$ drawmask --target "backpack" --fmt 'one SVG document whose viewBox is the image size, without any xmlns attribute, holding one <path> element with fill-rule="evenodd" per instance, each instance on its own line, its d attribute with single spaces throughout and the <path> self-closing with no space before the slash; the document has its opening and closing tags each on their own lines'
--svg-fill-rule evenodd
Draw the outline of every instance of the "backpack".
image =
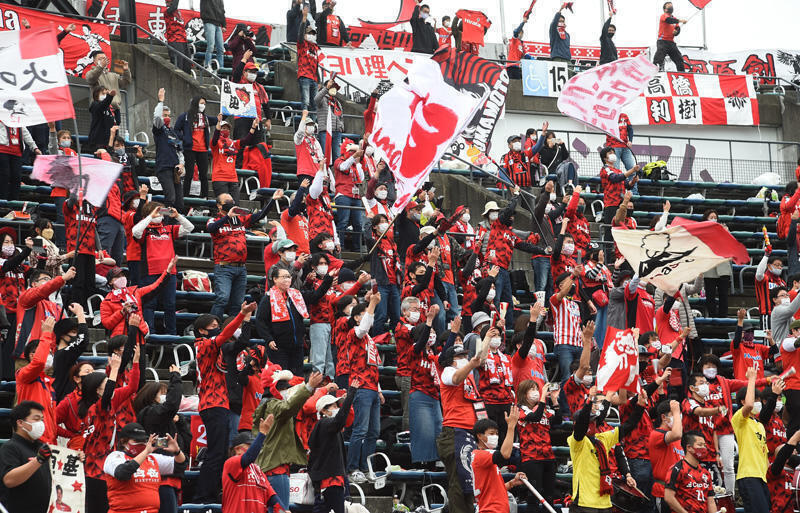
<svg viewBox="0 0 800 513">
<path fill-rule="evenodd" d="M 645 165 L 642 172 L 644 178 L 656 181 L 663 180 L 671 180 L 669 171 L 668 171 L 666 162 L 660 159 L 659 161 L 651 162 Z"/>
<path fill-rule="evenodd" d="M 187 270 L 183 272 L 182 287 L 184 291 L 205 292 L 212 292 L 211 282 L 207 273 L 199 271 Z"/>
</svg>

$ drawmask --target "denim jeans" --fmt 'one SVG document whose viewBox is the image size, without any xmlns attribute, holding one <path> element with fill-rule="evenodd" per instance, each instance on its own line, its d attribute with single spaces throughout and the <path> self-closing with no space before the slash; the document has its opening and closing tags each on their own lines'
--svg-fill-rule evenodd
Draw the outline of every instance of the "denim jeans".
<svg viewBox="0 0 800 513">
<path fill-rule="evenodd" d="M 311 111 L 316 109 L 314 102 L 312 101 L 316 91 L 317 91 L 317 83 L 316 81 L 306 77 L 298 77 L 298 83 L 300 91 L 301 103 L 301 109 Z"/>
<path fill-rule="evenodd" d="M 333 161 L 339 158 L 340 154 L 340 149 L 342 140 L 342 136 L 341 132 L 332 132 L 332 157 Z M 322 131 L 318 132 L 318 137 L 323 155 L 326 150 L 326 131 Z"/>
<path fill-rule="evenodd" d="M 595 318 L 595 339 L 597 343 L 599 349 L 602 350 L 603 346 L 606 329 L 607 316 L 607 312 L 608 304 L 604 307 L 597 307 L 597 312 Z"/>
<path fill-rule="evenodd" d="M 108 252 L 111 258 L 115 260 L 117 266 L 121 265 L 126 243 L 124 228 L 121 222 L 107 214 L 97 219 L 97 230 L 100 240 L 102 249 Z"/>
<path fill-rule="evenodd" d="M 650 460 L 646 459 L 632 458 L 628 460 L 631 475 L 637 483 L 637 488 L 650 498 L 651 502 L 649 508 L 642 509 L 639 513 L 652 513 L 654 510 L 654 506 L 651 495 L 653 482 L 652 466 Z"/>
<path fill-rule="evenodd" d="M 174 487 L 167 485 L 161 485 L 159 488 L 159 495 L 160 503 L 158 513 L 175 513 L 177 510 L 177 492 Z"/>
<path fill-rule="evenodd" d="M 495 281 L 496 296 L 495 297 L 495 305 L 498 311 L 500 310 L 500 302 L 508 302 L 508 308 L 506 314 L 506 329 L 511 329 L 513 326 L 513 303 L 512 292 L 513 294 L 509 270 L 500 268 Z"/>
<path fill-rule="evenodd" d="M 331 335 L 332 329 L 330 323 L 314 323 L 310 325 L 310 361 L 313 371 L 317 371 L 333 378 L 335 373 L 331 344 Z"/>
<path fill-rule="evenodd" d="M 436 440 L 441 431 L 442 423 L 442 414 L 440 402 L 421 391 L 415 391 L 410 394 L 409 403 L 409 417 L 411 440 L 411 458 L 413 463 L 435 461 L 439 459 L 436 444 Z"/>
<path fill-rule="evenodd" d="M 205 23 L 204 25 L 206 44 L 206 49 L 204 62 L 204 66 L 207 67 L 210 63 L 212 52 L 216 53 L 216 59 L 220 68 L 223 67 L 223 57 L 224 49 L 222 28 L 212 23 Z"/>
<path fill-rule="evenodd" d="M 167 207 L 174 207 L 180 212 L 184 212 L 183 191 L 182 183 L 175 184 L 174 177 L 174 170 L 171 168 L 165 168 L 157 171 L 156 175 L 163 189 L 164 201 L 164 205 Z"/>
<path fill-rule="evenodd" d="M 367 457 L 375 452 L 380 429 L 380 403 L 377 391 L 362 388 L 357 390 L 353 403 L 355 419 L 353 423 L 347 458 L 347 472 L 358 470 L 367 471 Z"/>
<path fill-rule="evenodd" d="M 287 510 L 290 503 L 290 474 L 276 474 L 278 475 L 267 476 L 268 481 L 278 497 L 282 509 Z"/>
<path fill-rule="evenodd" d="M 456 287 L 452 284 L 443 281 L 443 284 L 447 297 L 442 299 L 447 300 L 450 304 L 450 308 L 447 312 L 446 321 L 450 321 L 456 316 L 460 314 L 461 308 L 458 302 L 458 297 Z"/>
<path fill-rule="evenodd" d="M 353 251 L 360 252 L 361 247 L 362 225 L 362 212 L 356 208 L 337 208 L 335 217 L 336 227 L 338 232 L 342 238 L 342 242 L 348 226 L 352 226 L 352 247 Z M 335 205 L 347 207 L 364 207 L 360 199 L 353 198 L 340 194 L 335 197 Z"/>
<path fill-rule="evenodd" d="M 222 319 L 226 311 L 238 311 L 244 299 L 246 288 L 247 271 L 245 267 L 229 266 L 216 264 L 214 267 L 214 288 L 215 298 L 210 313 Z"/>
<path fill-rule="evenodd" d="M 229 426 L 229 434 L 228 445 L 230 446 L 232 443 L 234 438 L 238 433 L 238 429 L 241 417 L 241 414 L 237 414 L 231 411 L 229 417 L 228 428 Z"/>
<path fill-rule="evenodd" d="M 159 290 L 154 292 L 149 295 L 149 299 L 143 306 L 143 315 L 144 319 L 148 325 L 151 333 L 158 333 L 155 329 L 155 309 L 159 304 L 164 312 L 164 321 L 166 334 L 176 335 L 176 316 L 175 312 L 176 298 L 176 274 L 168 274 L 165 278 Z M 140 283 L 142 288 L 156 282 L 160 275 L 144 275 L 140 277 Z M 146 263 L 141 264 L 146 266 Z"/>
<path fill-rule="evenodd" d="M 231 412 L 225 407 L 212 407 L 200 411 L 200 416 L 206 429 L 208 446 L 204 460 L 201 466 L 197 482 L 196 503 L 216 502 L 218 494 L 221 488 L 221 476 L 223 467 L 229 447 L 229 417 Z"/>
<path fill-rule="evenodd" d="M 389 321 L 389 329 L 394 330 L 400 320 L 401 312 L 401 300 L 399 286 L 390 284 L 383 286 L 379 285 L 378 290 L 381 295 L 381 302 L 376 306 L 374 324 L 372 330 L 372 336 L 378 336 L 388 331 L 386 327 L 387 317 Z"/>
<path fill-rule="evenodd" d="M 636 164 L 633 154 L 630 148 L 614 148 L 614 152 L 617 158 L 617 166 L 620 170 L 625 171 L 632 169 Z M 632 190 L 633 194 L 638 195 L 638 183 L 633 186 Z"/>
<path fill-rule="evenodd" d="M 535 291 L 545 291 L 545 299 L 549 298 L 553 293 L 553 287 L 551 271 L 550 260 L 548 257 L 538 257 L 532 259 L 532 264 L 534 272 L 534 285 Z"/>
<path fill-rule="evenodd" d="M 561 387 L 561 391 L 559 395 L 559 404 L 562 412 L 569 410 L 564 391 L 563 385 L 571 375 L 570 370 L 571 363 L 575 360 L 579 359 L 582 351 L 582 347 L 573 346 L 565 344 L 556 344 L 553 351 L 558 360 Z"/>
<path fill-rule="evenodd" d="M 345 513 L 345 489 L 340 486 L 330 486 L 322 490 L 315 490 L 315 502 L 313 506 L 312 513 L 329 513 L 333 510 L 333 513 Z"/>
<path fill-rule="evenodd" d="M 432 299 L 432 304 L 439 306 L 439 313 L 435 317 L 433 323 L 433 332 L 437 333 L 441 333 L 445 331 L 446 327 L 444 311 L 444 306 L 443 301 L 439 298 L 438 294 L 434 292 Z"/>
</svg>

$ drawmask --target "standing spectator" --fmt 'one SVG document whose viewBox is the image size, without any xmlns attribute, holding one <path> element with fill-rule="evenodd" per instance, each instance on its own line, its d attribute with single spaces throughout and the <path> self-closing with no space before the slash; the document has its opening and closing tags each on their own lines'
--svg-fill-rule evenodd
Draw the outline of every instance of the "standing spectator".
<svg viewBox="0 0 800 513">
<path fill-rule="evenodd" d="M 189 57 L 189 51 L 186 36 L 185 22 L 179 8 L 179 0 L 170 0 L 167 5 L 164 17 L 166 25 L 166 37 L 169 47 L 169 51 L 170 59 L 173 65 L 186 73 L 189 73 L 193 64 Z"/>
<path fill-rule="evenodd" d="M 307 107 L 303 111 L 298 128 L 293 137 L 293 141 L 295 146 L 295 153 L 297 162 L 296 171 L 299 182 L 302 182 L 307 179 L 310 183 L 316 175 L 325 159 L 323 150 L 319 140 L 315 136 L 317 129 L 316 123 L 309 117 Z"/>
<path fill-rule="evenodd" d="M 800 295 L 796 296 L 794 300 L 789 300 L 789 295 L 787 289 L 783 286 L 771 290 L 770 297 L 773 303 L 773 308 L 770 320 L 771 330 L 775 340 L 783 340 L 790 331 L 790 323 L 793 322 L 793 318 L 800 309 Z M 783 368 L 788 369 L 788 367 Z"/>
<path fill-rule="evenodd" d="M 605 227 L 604 241 L 611 241 L 611 227 L 612 221 L 622 201 L 625 189 L 631 189 L 636 181 L 638 181 L 638 177 L 630 178 L 639 170 L 637 165 L 624 172 L 619 170 L 616 166 L 618 158 L 614 149 L 610 146 L 607 146 L 600 151 L 601 160 L 603 163 L 603 167 L 600 172 L 601 182 L 601 186 L 603 190 L 603 215 L 602 220 Z"/>
<path fill-rule="evenodd" d="M 257 140 L 263 140 L 264 136 L 261 132 L 261 124 L 269 134 L 271 127 L 269 96 L 262 84 L 257 81 L 259 71 L 257 64 L 252 60 L 253 51 L 248 49 L 244 51 L 241 61 L 233 67 L 232 82 L 252 85 L 255 97 L 256 115 L 252 123 L 249 117 L 234 117 L 233 137 L 244 139 L 248 130 L 252 130 L 253 136 Z M 249 142 L 243 142 L 244 146 Z"/>
<path fill-rule="evenodd" d="M 223 31 L 226 26 L 225 8 L 223 0 L 201 0 L 200 5 L 200 10 L 201 18 L 204 24 L 204 33 L 206 44 L 204 67 L 212 72 L 210 65 L 212 54 L 216 52 L 217 69 L 222 68 L 223 64 L 224 45 L 223 40 Z"/>
<path fill-rule="evenodd" d="M 489 338 L 488 353 L 483 364 L 478 368 L 479 380 L 478 385 L 481 392 L 481 396 L 485 403 L 488 418 L 498 424 L 499 433 L 500 437 L 505 438 L 506 431 L 504 426 L 500 425 L 499 421 L 503 421 L 513 406 L 514 398 L 514 393 L 510 359 L 500 348 L 503 342 L 503 337 L 498 334 Z"/>
<path fill-rule="evenodd" d="M 164 192 L 164 202 L 166 206 L 175 208 L 181 211 L 183 210 L 183 189 L 180 182 L 185 174 L 181 140 L 172 127 L 169 107 L 164 105 L 165 89 L 161 87 L 158 92 L 158 103 L 154 110 L 152 132 L 154 136 L 156 148 L 155 171 Z"/>
<path fill-rule="evenodd" d="M 88 298 L 92 293 L 95 285 L 96 257 L 98 239 L 96 231 L 97 225 L 97 209 L 87 201 L 79 201 L 75 195 L 71 195 L 63 205 L 67 243 L 67 250 L 75 253 L 73 262 L 77 272 L 76 281 L 72 284 L 71 301 L 85 304 Z"/>
<path fill-rule="evenodd" d="M 214 288 L 216 296 L 210 313 L 221 319 L 225 311 L 243 303 L 246 289 L 247 271 L 246 267 L 247 251 L 246 230 L 256 225 L 267 215 L 267 211 L 274 201 L 283 197 L 283 191 L 279 188 L 273 195 L 271 200 L 260 212 L 240 215 L 230 194 L 224 193 L 217 196 L 217 216 L 207 222 L 207 230 L 212 236 L 214 263 Z"/>
<path fill-rule="evenodd" d="M 522 463 L 520 467 L 536 489 L 540 491 L 547 502 L 551 504 L 555 489 L 556 462 L 551 439 L 551 427 L 561 425 L 562 415 L 558 405 L 558 389 L 551 389 L 549 383 L 541 387 L 538 380 L 525 379 L 519 383 L 517 391 L 517 401 L 519 405 L 519 435 Z M 528 494 L 528 503 L 533 504 L 536 499 L 533 494 Z"/>
<path fill-rule="evenodd" d="M 433 54 L 438 47 L 437 37 L 430 17 L 430 7 L 426 4 L 421 4 L 421 0 L 415 0 L 416 4 L 414 8 L 410 22 L 412 30 L 413 47 L 411 51 L 428 54 Z"/>
<path fill-rule="evenodd" d="M 178 258 L 174 257 L 156 281 L 146 287 L 138 287 L 128 281 L 128 272 L 118 267 L 111 269 L 107 275 L 107 282 L 111 290 L 102 302 L 100 308 L 102 324 L 110 333 L 112 337 L 123 334 L 125 325 L 131 313 L 143 311 L 143 298 L 157 290 L 168 276 L 172 274 Z M 145 335 L 149 334 L 149 327 L 143 319 L 139 326 L 140 331 Z M 136 247 L 140 245 L 135 242 Z"/>
<path fill-rule="evenodd" d="M 13 435 L 0 449 L 0 475 L 6 493 L 2 503 L 10 513 L 46 513 L 48 509 L 52 482 L 49 462 L 52 452 L 50 446 L 38 440 L 45 431 L 44 414 L 44 406 L 33 401 L 21 401 L 11 411 L 10 417 L 13 424 Z"/>
<path fill-rule="evenodd" d="M 339 244 L 339 238 L 335 223 L 330 200 L 330 192 L 335 192 L 335 187 L 332 181 L 332 177 L 323 164 L 317 172 L 309 188 L 309 192 L 305 199 L 309 222 L 308 233 L 310 240 L 315 240 L 323 234 L 334 243 L 334 250 Z M 311 252 L 318 252 L 317 248 L 308 247 Z"/>
<path fill-rule="evenodd" d="M 35 401 L 44 405 L 44 431 L 40 436 L 45 443 L 55 444 L 57 427 L 55 419 L 55 408 L 53 382 L 53 378 L 45 373 L 46 369 L 52 375 L 53 359 L 52 353 L 55 348 L 56 340 L 53 332 L 57 319 L 52 315 L 43 320 L 39 338 L 26 344 L 22 357 L 25 365 L 16 371 L 16 398 L 20 401 Z"/>
<path fill-rule="evenodd" d="M 291 8 L 286 12 L 287 43 L 299 43 L 302 32 L 298 32 L 302 19 L 310 12 L 312 20 L 316 18 L 316 1 L 304 2 L 304 0 L 291 0 Z M 308 7 L 303 4 L 307 3 Z M 299 52 L 299 44 L 298 49 Z"/>
<path fill-rule="evenodd" d="M 673 400 L 668 401 L 664 400 L 656 406 L 654 424 L 655 429 L 649 434 L 648 441 L 649 454 L 652 465 L 654 482 L 652 494 L 656 501 L 657 511 L 667 511 L 667 507 L 663 505 L 665 493 L 665 485 L 672 467 L 683 457 L 684 453 L 680 443 L 683 432 L 680 402 Z"/>
<path fill-rule="evenodd" d="M 254 63 L 253 55 L 256 51 L 256 47 L 253 40 L 254 34 L 244 23 L 238 23 L 234 29 L 233 34 L 228 40 L 226 44 L 227 50 L 231 52 L 232 56 L 232 68 L 236 69 L 239 63 L 243 61 L 246 63 Z M 247 57 L 244 57 L 248 51 Z"/>
<path fill-rule="evenodd" d="M 93 67 L 86 73 L 85 77 L 89 85 L 93 90 L 100 86 L 107 90 L 116 92 L 112 99 L 112 106 L 118 111 L 122 112 L 122 95 L 117 93 L 126 88 L 132 83 L 132 77 L 128 62 L 123 60 L 121 63 L 123 71 L 122 76 L 109 69 L 110 62 L 107 55 L 101 51 L 96 51 L 93 55 L 94 63 Z"/>
<path fill-rule="evenodd" d="M 727 261 L 703 273 L 704 287 L 706 298 L 706 309 L 710 318 L 724 318 L 728 316 L 728 299 L 731 287 L 732 269 L 730 261 Z M 715 210 L 710 209 L 703 212 L 703 221 L 719 222 L 719 216 Z"/>
<path fill-rule="evenodd" d="M 599 63 L 600 65 L 609 63 L 618 60 L 618 54 L 616 46 L 612 39 L 614 37 L 616 30 L 616 26 L 612 22 L 613 12 L 611 12 L 602 29 L 600 39 L 601 53 Z"/>
<path fill-rule="evenodd" d="M 178 116 L 174 130 L 182 142 L 186 174 L 183 184 L 183 197 L 189 196 L 196 165 L 201 189 L 201 198 L 208 198 L 208 151 L 210 147 L 210 127 L 218 123 L 217 118 L 209 116 L 204 112 L 206 107 L 206 98 L 199 96 L 194 96 L 190 102 L 189 109 Z"/>
<path fill-rule="evenodd" d="M 476 422 L 473 429 L 473 433 L 477 442 L 477 446 L 472 454 L 471 468 L 474 474 L 477 507 L 479 511 L 511 512 L 507 494 L 512 488 L 522 485 L 527 476 L 521 472 L 517 473 L 511 481 L 505 484 L 500 474 L 500 468 L 509 464 L 514 442 L 516 426 L 518 422 L 520 413 L 517 407 L 513 406 L 510 413 L 505 415 L 506 434 L 503 438 L 502 446 L 497 447 L 500 437 L 497 423 L 490 419 L 481 419 Z"/>
<path fill-rule="evenodd" d="M 512 37 L 508 43 L 507 57 L 509 64 L 513 64 L 508 66 L 509 77 L 515 79 L 521 79 L 522 77 L 520 63 L 525 54 L 524 44 L 523 40 L 524 36 L 524 26 L 528 21 L 528 16 L 523 16 L 523 20 L 518 27 L 513 30 Z"/>
<path fill-rule="evenodd" d="M 301 109 L 306 111 L 316 107 L 312 103 L 312 97 L 316 94 L 317 86 L 316 80 L 319 63 L 319 47 L 317 44 L 317 33 L 308 23 L 308 15 L 309 11 L 308 7 L 303 7 L 302 22 L 299 24 L 298 31 L 291 34 L 297 38 L 297 71 L 298 83 L 300 91 Z M 303 127 L 302 121 L 299 127 Z M 314 2 L 310 3 L 313 7 Z"/>
<path fill-rule="evenodd" d="M 766 480 L 768 465 L 768 460 L 765 427 L 757 419 L 762 407 L 760 400 L 756 401 L 756 370 L 752 368 L 747 371 L 747 389 L 740 389 L 736 397 L 740 407 L 733 416 L 731 421 L 739 450 L 739 458 L 736 485 L 742 497 L 742 501 L 746 512 L 765 512 L 770 510 L 770 498 Z"/>
<path fill-rule="evenodd" d="M 375 322 L 372 333 L 377 336 L 386 332 L 386 321 L 389 320 L 389 326 L 393 328 L 397 325 L 401 317 L 400 288 L 402 281 L 400 266 L 397 250 L 393 235 L 389 227 L 389 219 L 384 214 L 377 214 L 371 220 L 371 233 L 367 238 L 367 243 L 370 247 L 374 246 L 380 236 L 384 235 L 378 243 L 378 248 L 372 253 L 371 266 L 381 297 L 385 299 L 376 307 Z"/>
<path fill-rule="evenodd" d="M 149 190 L 148 185 L 141 185 L 138 192 L 128 192 L 123 198 L 123 224 L 125 229 L 126 243 L 126 258 L 128 270 L 128 277 L 132 285 L 138 285 L 140 280 L 141 262 L 141 247 L 133 236 L 132 229 L 135 223 L 136 216 L 140 215 L 141 209 L 146 203 Z"/>
<path fill-rule="evenodd" d="M 146 287 L 157 282 L 166 268 L 172 267 L 162 286 L 163 287 L 158 295 L 153 294 L 144 305 L 143 316 L 149 327 L 151 333 L 155 333 L 155 306 L 160 303 L 164 312 L 164 323 L 167 334 L 177 335 L 175 310 L 176 282 L 175 268 L 170 264 L 176 256 L 174 246 L 176 240 L 193 231 L 194 225 L 174 209 L 164 209 L 160 203 L 150 202 L 142 208 L 141 214 L 134 217 L 135 224 L 132 229 L 134 239 L 138 241 L 141 248 L 142 264 L 140 271 L 140 286 Z M 169 216 L 179 224 L 163 224 L 165 211 L 169 211 Z"/>
<path fill-rule="evenodd" d="M 526 154 L 522 151 L 523 149 L 520 135 L 513 135 L 508 137 L 507 141 L 509 150 L 502 158 L 502 162 L 505 173 L 512 183 L 522 188 L 530 188 L 532 185 L 531 164 Z"/>
<path fill-rule="evenodd" d="M 125 245 L 125 234 L 122 222 L 122 201 L 124 176 L 120 174 L 107 193 L 106 200 L 97 210 L 96 216 L 97 224 L 97 233 L 100 243 L 100 248 L 106 251 L 115 262 L 122 262 Z M 117 129 L 112 129 L 109 144 L 114 153 L 113 159 L 120 155 L 128 156 L 125 152 L 124 139 L 116 137 Z"/>
<path fill-rule="evenodd" d="M 194 324 L 199 384 L 198 393 L 200 400 L 198 409 L 207 433 L 208 449 L 197 483 L 195 503 L 218 502 L 217 495 L 220 489 L 220 478 L 225 460 L 225 450 L 229 443 L 229 418 L 230 414 L 225 375 L 218 365 L 222 345 L 230 339 L 245 320 L 249 320 L 256 307 L 255 303 L 242 303 L 240 313 L 222 329 L 218 318 L 210 314 L 203 314 L 198 317 Z"/>
<path fill-rule="evenodd" d="M 318 43 L 322 46 L 346 46 L 351 47 L 349 35 L 347 27 L 339 16 L 333 14 L 334 8 L 336 4 L 336 0 L 323 0 L 323 11 L 316 16 L 315 22 L 318 32 Z"/>
<path fill-rule="evenodd" d="M 112 101 L 117 94 L 116 90 L 109 90 L 102 86 L 99 86 L 92 90 L 92 101 L 89 106 L 90 118 L 90 126 L 88 140 L 88 145 L 85 151 L 93 151 L 107 146 L 109 138 L 112 132 L 112 127 L 120 125 L 121 120 L 119 110 L 112 105 Z"/>
<path fill-rule="evenodd" d="M 342 144 L 342 134 L 344 127 L 342 105 L 337 95 L 339 90 L 338 84 L 333 80 L 329 80 L 323 84 L 320 84 L 314 100 L 317 110 L 318 138 L 322 151 L 324 155 L 329 155 L 329 161 L 334 162 L 340 157 L 340 151 Z M 328 126 L 331 127 L 331 147 L 328 149 L 326 139 Z M 328 119 L 329 115 L 331 117 L 330 121 L 330 125 Z"/>
<path fill-rule="evenodd" d="M 9 200 L 18 200 L 21 182 L 23 143 L 28 149 L 32 149 L 36 155 L 42 155 L 27 127 L 9 127 L 0 122 L 0 183 L 4 183 L 4 187 L 0 189 L 0 199 Z"/>
<path fill-rule="evenodd" d="M 356 252 L 361 252 L 361 238 L 363 226 L 361 207 L 363 209 L 360 187 L 364 180 L 364 173 L 359 163 L 365 151 L 348 139 L 343 142 L 346 151 L 334 162 L 336 194 L 334 200 L 337 207 L 336 216 L 336 226 L 338 233 L 343 234 L 348 231 L 348 226 L 352 226 L 351 249 Z M 345 240 L 340 240 L 343 248 Z"/>
<path fill-rule="evenodd" d="M 571 11 L 571 2 L 565 2 L 556 13 L 549 27 L 550 51 L 550 60 L 571 63 L 570 35 L 566 30 L 565 18 L 562 13 L 563 9 L 567 6 Z"/>
<path fill-rule="evenodd" d="M 620 138 L 618 139 L 607 134 L 605 146 L 612 148 L 616 158 L 614 164 L 622 164 L 621 169 L 629 170 L 635 167 L 636 163 L 632 150 L 632 143 L 634 135 L 634 129 L 628 117 L 625 113 L 621 113 L 618 120 Z M 638 194 L 638 190 L 634 182 L 633 187 L 634 194 Z M 604 165 L 607 163 L 603 161 Z"/>
<path fill-rule="evenodd" d="M 260 467 L 256 465 L 255 461 L 263 446 L 266 436 L 270 431 L 274 423 L 275 417 L 271 414 L 259 422 L 258 433 L 254 440 L 251 433 L 247 432 L 237 434 L 233 439 L 231 446 L 232 456 L 225 461 L 222 476 L 222 508 L 226 511 L 236 511 L 243 507 L 253 507 L 257 511 L 266 511 L 278 505 L 279 500 Z"/>
<path fill-rule="evenodd" d="M 442 17 L 441 21 L 441 25 L 436 29 L 437 41 L 437 47 L 451 44 L 452 31 L 451 30 L 451 17 L 446 15 Z M 797 168 L 800 169 L 800 166 Z M 800 171 L 797 173 L 800 174 Z"/>
<path fill-rule="evenodd" d="M 223 194 L 227 194 L 232 197 L 234 204 L 238 204 L 240 197 L 240 188 L 235 163 L 237 154 L 243 145 L 250 141 L 258 126 L 258 119 L 253 119 L 249 133 L 241 139 L 234 140 L 231 133 L 231 126 L 228 121 L 219 119 L 211 141 L 212 159 L 212 186 L 214 195 L 218 197 Z"/>
<path fill-rule="evenodd" d="M 659 22 L 658 38 L 653 63 L 659 67 L 662 72 L 664 69 L 665 57 L 668 55 L 675 65 L 677 72 L 684 72 L 685 68 L 684 64 L 683 57 L 674 40 L 675 36 L 679 34 L 680 30 L 679 24 L 687 24 L 687 19 L 679 19 L 673 16 L 674 9 L 672 1 L 663 3 L 663 13 L 660 17 Z"/>
<path fill-rule="evenodd" d="M 48 153 L 52 155 L 58 155 L 77 156 L 77 152 L 71 148 L 72 144 L 71 131 L 63 129 L 56 132 L 55 123 L 49 123 L 50 129 L 50 135 L 48 147 Z M 66 200 L 69 194 L 68 190 L 62 187 L 52 187 L 50 196 L 53 200 L 56 207 L 56 224 L 59 225 L 55 230 L 55 239 L 56 245 L 60 248 L 66 247 L 64 228 L 63 204 Z"/>
<path fill-rule="evenodd" d="M 746 380 L 746 370 L 751 367 L 757 370 L 757 378 L 763 379 L 767 359 L 779 351 L 769 331 L 766 334 L 767 345 L 754 340 L 754 329 L 751 325 L 746 330 L 743 326 L 746 310 L 741 307 L 737 312 L 737 327 L 730 347 L 734 366 L 734 379 L 741 380 Z"/>
</svg>

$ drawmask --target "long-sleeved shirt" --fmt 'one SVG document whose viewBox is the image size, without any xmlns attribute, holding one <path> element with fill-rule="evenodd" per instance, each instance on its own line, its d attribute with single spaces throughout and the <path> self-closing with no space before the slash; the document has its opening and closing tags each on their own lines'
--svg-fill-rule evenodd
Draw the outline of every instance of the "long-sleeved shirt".
<svg viewBox="0 0 800 513">
<path fill-rule="evenodd" d="M 418 3 L 414 8 L 410 22 L 413 36 L 413 44 L 412 51 L 417 52 L 431 54 L 438 48 L 438 40 L 434 28 L 421 17 L 420 12 L 420 6 Z"/>
<path fill-rule="evenodd" d="M 782 304 L 773 307 L 770 322 L 773 338 L 776 341 L 782 342 L 787 336 L 789 332 L 789 326 L 795 313 L 800 309 L 800 293 L 788 304 Z"/>
<path fill-rule="evenodd" d="M 605 64 L 614 61 L 618 59 L 618 55 L 616 46 L 608 32 L 612 21 L 612 17 L 609 17 L 603 26 L 600 38 L 601 48 L 601 52 L 599 64 Z"/>
<path fill-rule="evenodd" d="M 118 91 L 111 101 L 113 106 L 117 109 L 121 109 L 122 105 L 122 96 L 119 91 L 128 87 L 132 81 L 132 76 L 130 70 L 126 70 L 120 75 L 106 68 L 102 68 L 95 65 L 87 72 L 85 77 L 91 88 L 94 89 L 99 86 L 101 86 L 109 90 Z"/>
<path fill-rule="evenodd" d="M 549 27 L 550 45 L 550 57 L 568 60 L 571 60 L 570 43 L 570 34 L 565 32 L 565 38 L 562 39 L 558 29 L 559 20 L 562 16 L 561 11 L 557 11 Z"/>
</svg>

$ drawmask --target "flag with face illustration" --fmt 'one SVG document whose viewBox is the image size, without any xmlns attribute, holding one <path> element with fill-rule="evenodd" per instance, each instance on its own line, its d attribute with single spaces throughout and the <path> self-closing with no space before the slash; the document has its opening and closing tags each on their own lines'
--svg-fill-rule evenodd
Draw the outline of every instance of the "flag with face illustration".
<svg viewBox="0 0 800 513">
<path fill-rule="evenodd" d="M 614 392 L 624 389 L 634 393 L 638 393 L 640 384 L 638 377 L 639 373 L 638 358 L 638 329 L 619 330 L 608 326 L 596 375 L 598 391 L 606 393 Z"/>
</svg>

